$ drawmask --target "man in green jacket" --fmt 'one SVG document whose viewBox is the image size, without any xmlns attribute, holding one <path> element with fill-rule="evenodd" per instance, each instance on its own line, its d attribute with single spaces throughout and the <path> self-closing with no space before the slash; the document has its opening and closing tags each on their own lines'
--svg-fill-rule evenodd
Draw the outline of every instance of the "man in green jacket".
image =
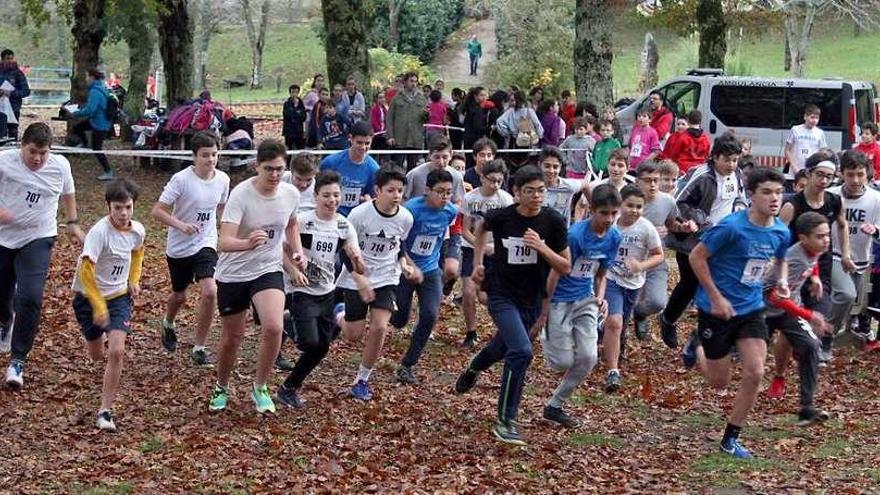
<svg viewBox="0 0 880 495">
<path fill-rule="evenodd" d="M 476 34 L 472 34 L 471 37 L 466 46 L 470 61 L 470 76 L 476 76 L 477 72 L 478 62 L 482 55 L 482 45 L 478 40 Z"/>
<path fill-rule="evenodd" d="M 386 119 L 386 132 L 387 142 L 393 149 L 412 150 L 422 149 L 424 142 L 424 136 L 423 125 L 426 121 L 427 113 L 426 109 L 427 101 L 418 87 L 417 75 L 413 73 L 406 73 L 403 80 L 403 89 L 396 94 L 390 103 Z M 397 164 L 402 167 L 403 159 L 407 161 L 406 172 L 416 165 L 418 154 L 405 155 L 401 154 L 395 157 Z"/>
</svg>

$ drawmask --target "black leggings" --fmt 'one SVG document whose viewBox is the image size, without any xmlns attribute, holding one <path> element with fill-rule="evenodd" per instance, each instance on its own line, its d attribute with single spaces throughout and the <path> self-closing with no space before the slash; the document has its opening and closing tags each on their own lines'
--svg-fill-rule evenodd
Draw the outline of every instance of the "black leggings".
<svg viewBox="0 0 880 495">
<path fill-rule="evenodd" d="M 314 296 L 298 292 L 293 294 L 293 303 L 292 307 L 297 309 L 293 315 L 297 346 L 302 352 L 292 371 L 285 381 L 284 386 L 290 389 L 298 389 L 308 376 L 327 354 L 331 343 L 339 333 L 332 313 L 334 304 L 334 292 L 321 296 Z"/>
<path fill-rule="evenodd" d="M 699 282 L 690 265 L 688 255 L 680 252 L 676 252 L 676 259 L 680 276 L 679 281 L 671 293 L 669 300 L 662 314 L 662 318 L 669 323 L 675 323 L 693 299 L 699 286 Z"/>
<path fill-rule="evenodd" d="M 80 142 L 84 144 L 88 143 L 86 136 L 86 132 L 90 130 L 92 131 L 91 147 L 92 150 L 99 151 L 103 149 L 103 142 L 107 135 L 108 131 L 94 130 L 88 120 L 85 120 L 73 126 L 73 133 L 79 138 Z M 111 168 L 105 154 L 95 154 L 96 158 L 105 173 L 111 172 Z"/>
</svg>

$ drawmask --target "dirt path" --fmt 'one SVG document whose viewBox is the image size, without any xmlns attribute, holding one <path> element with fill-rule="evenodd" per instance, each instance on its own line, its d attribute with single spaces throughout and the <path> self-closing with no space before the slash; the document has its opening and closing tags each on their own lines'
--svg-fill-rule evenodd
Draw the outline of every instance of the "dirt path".
<svg viewBox="0 0 880 495">
<path fill-rule="evenodd" d="M 437 54 L 431 65 L 437 75 L 445 80 L 447 88 L 460 87 L 464 89 L 482 83 L 487 65 L 496 60 L 497 55 L 494 20 L 489 19 L 466 23 L 449 37 L 446 44 Z M 469 76 L 469 58 L 464 47 L 472 33 L 476 33 L 478 38 L 482 44 L 483 56 L 480 60 L 477 77 Z"/>
</svg>

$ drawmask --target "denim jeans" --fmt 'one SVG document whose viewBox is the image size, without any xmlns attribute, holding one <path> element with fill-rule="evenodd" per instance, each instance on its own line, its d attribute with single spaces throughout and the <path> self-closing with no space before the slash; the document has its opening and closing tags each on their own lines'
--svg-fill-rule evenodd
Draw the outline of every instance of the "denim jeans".
<svg viewBox="0 0 880 495">
<path fill-rule="evenodd" d="M 496 325 L 497 331 L 488 344 L 471 361 L 470 368 L 475 371 L 484 371 L 503 358 L 504 362 L 498 400 L 498 419 L 503 422 L 516 419 L 525 381 L 525 375 L 533 356 L 532 345 L 528 335 L 529 329 L 539 316 L 541 309 L 538 301 L 532 308 L 525 308 L 504 295 L 490 294 L 487 303 L 489 313 Z"/>
<path fill-rule="evenodd" d="M 419 302 L 418 318 L 413 330 L 409 347 L 400 364 L 409 367 L 414 366 L 418 361 L 429 339 L 437 319 L 442 296 L 442 270 L 437 269 L 423 274 L 423 281 L 417 285 L 402 277 L 398 286 L 396 297 L 398 309 L 392 316 L 391 322 L 394 327 L 401 328 L 406 325 L 409 319 L 412 302 L 413 293 L 417 293 Z"/>
<path fill-rule="evenodd" d="M 10 249 L 0 246 L 0 322 L 7 323 L 15 316 L 11 346 L 11 356 L 13 360 L 25 361 L 33 345 L 40 321 L 44 288 L 49 268 L 49 263 L 55 237 L 36 239 L 17 249 Z"/>
</svg>

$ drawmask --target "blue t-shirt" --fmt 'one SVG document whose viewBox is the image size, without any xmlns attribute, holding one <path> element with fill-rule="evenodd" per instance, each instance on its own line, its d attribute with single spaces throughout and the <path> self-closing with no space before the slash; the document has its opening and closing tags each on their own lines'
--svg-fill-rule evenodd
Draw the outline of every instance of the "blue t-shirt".
<svg viewBox="0 0 880 495">
<path fill-rule="evenodd" d="M 439 269 L 439 262 L 440 252 L 447 228 L 455 219 L 458 213 L 458 208 L 448 202 L 443 208 L 435 208 L 426 204 L 425 196 L 410 199 L 404 207 L 411 212 L 414 222 L 405 241 L 404 245 L 406 252 L 424 274 Z"/>
<path fill-rule="evenodd" d="M 618 227 L 612 226 L 602 237 L 598 236 L 592 228 L 590 220 L 583 220 L 572 225 L 568 231 L 568 241 L 572 262 L 572 269 L 569 275 L 561 277 L 551 300 L 553 302 L 573 302 L 594 296 L 594 281 L 595 275 L 600 267 L 607 270 L 614 262 L 622 237 Z"/>
<path fill-rule="evenodd" d="M 333 170 L 340 174 L 341 182 L 342 196 L 338 210 L 340 214 L 347 216 L 353 208 L 360 204 L 360 197 L 365 194 L 374 195 L 374 177 L 380 166 L 371 156 L 366 156 L 363 162 L 359 164 L 351 162 L 348 149 L 332 154 L 323 159 L 320 166 L 320 171 Z"/>
<path fill-rule="evenodd" d="M 786 250 L 789 245 L 790 235 L 788 228 L 776 218 L 771 227 L 761 227 L 750 222 L 748 218 L 748 210 L 742 210 L 729 215 L 702 235 L 700 241 L 712 255 L 707 260 L 712 279 L 720 292 L 731 304 L 739 317 L 764 308 L 763 291 L 764 280 L 771 271 L 776 261 L 785 257 Z M 708 313 L 711 309 L 711 303 L 706 291 L 700 286 L 696 295 L 696 304 L 702 310 Z"/>
</svg>

